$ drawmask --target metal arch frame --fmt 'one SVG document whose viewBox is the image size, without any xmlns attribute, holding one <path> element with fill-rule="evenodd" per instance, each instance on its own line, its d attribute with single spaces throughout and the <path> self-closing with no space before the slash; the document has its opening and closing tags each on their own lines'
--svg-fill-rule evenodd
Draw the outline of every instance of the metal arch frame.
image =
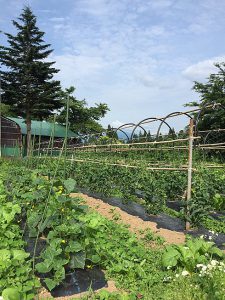
<svg viewBox="0 0 225 300">
<path fill-rule="evenodd" d="M 128 142 L 129 141 L 129 137 L 126 132 L 119 128 L 112 128 L 113 132 L 113 136 L 112 139 L 114 138 L 116 133 L 118 132 L 116 131 L 121 131 L 127 138 Z"/>
<path fill-rule="evenodd" d="M 204 138 L 204 144 L 206 144 L 206 142 L 209 136 L 209 135 L 213 132 L 209 131 Z"/>
<path fill-rule="evenodd" d="M 162 126 L 166 119 L 174 116 L 174 117 L 178 115 L 186 115 L 186 116 L 190 118 L 188 119 L 193 119 L 190 114 L 189 114 L 185 112 L 173 112 L 169 114 L 165 117 L 161 119 L 162 121 L 159 126 L 157 131 L 156 138 L 157 139 L 158 139 L 160 132 Z M 174 134 L 171 127 L 169 126 L 172 132 L 174 138 Z M 166 124 L 168 124 L 167 121 Z"/>
<path fill-rule="evenodd" d="M 133 137 L 134 133 L 138 126 L 141 127 L 140 125 L 145 122 L 149 120 L 149 121 L 152 120 L 152 122 L 157 121 L 162 121 L 160 122 L 166 124 L 168 128 L 172 131 L 172 129 L 168 123 L 166 122 L 161 118 L 153 117 L 148 118 L 144 119 L 137 124 L 133 130 L 131 136 L 131 140 L 133 140 Z M 156 139 L 158 139 L 158 131 L 157 134 Z M 146 135 L 147 133 L 145 129 Z"/>
<path fill-rule="evenodd" d="M 115 132 L 116 134 L 119 129 L 121 132 L 121 128 L 126 127 L 124 126 L 128 126 L 132 127 L 135 126 L 135 130 L 137 127 L 140 127 L 145 133 L 147 136 L 147 131 L 141 126 L 138 124 L 138 125 L 134 123 L 128 123 L 124 124 L 118 127 L 114 132 L 113 137 L 115 134 Z M 132 131 L 130 139 L 127 134 L 122 130 L 123 134 L 124 132 L 128 139 L 128 141 L 132 141 L 133 139 L 133 131 Z"/>
<path fill-rule="evenodd" d="M 147 130 L 142 126 L 141 125 L 148 123 L 159 121 L 161 121 L 158 128 L 156 136 L 156 141 L 159 137 L 160 131 L 163 124 L 165 124 L 172 132 L 173 137 L 175 138 L 176 136 L 173 131 L 171 126 L 166 121 L 167 119 L 172 117 L 184 115 L 188 117 L 190 120 L 193 119 L 195 120 L 195 135 L 199 134 L 198 133 L 198 125 L 201 114 L 204 109 L 211 108 L 215 109 L 216 108 L 221 107 L 225 109 L 224 105 L 220 103 L 214 103 L 214 105 L 210 105 L 206 104 L 204 105 L 200 108 L 192 110 L 190 110 L 186 112 L 181 112 L 179 111 L 170 113 L 165 117 L 154 117 L 146 118 L 142 120 L 138 123 L 137 124 L 133 123 L 128 123 L 120 125 L 118 128 L 112 128 L 113 132 L 113 134 L 112 138 L 114 138 L 116 133 L 120 130 L 126 137 L 127 141 L 133 141 L 134 132 L 138 127 L 142 129 L 147 136 Z M 127 133 L 123 130 L 122 129 L 126 127 L 126 128 L 130 127 L 134 127 L 133 131 L 132 129 L 130 139 Z M 94 137 L 100 136 L 102 135 L 102 131 L 101 133 L 89 134 L 87 134 L 82 137 L 88 138 L 91 136 L 96 136 Z M 196 114 L 195 116 L 190 115 L 193 113 L 197 113 Z"/>
<path fill-rule="evenodd" d="M 204 144 L 207 144 L 207 141 L 210 135 L 215 133 L 214 132 L 214 131 L 209 130 L 209 131 L 203 139 L 204 140 Z M 219 130 L 215 131 L 218 132 L 222 132 Z M 200 132 L 201 132 L 201 131 L 200 130 Z"/>
</svg>

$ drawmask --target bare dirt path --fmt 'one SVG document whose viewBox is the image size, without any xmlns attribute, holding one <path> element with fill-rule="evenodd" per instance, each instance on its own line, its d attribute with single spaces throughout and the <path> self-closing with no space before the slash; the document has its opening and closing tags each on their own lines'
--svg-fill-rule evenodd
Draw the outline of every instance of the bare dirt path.
<svg viewBox="0 0 225 300">
<path fill-rule="evenodd" d="M 120 219 L 123 224 L 129 225 L 129 230 L 135 234 L 140 235 L 140 230 L 142 231 L 148 229 L 165 239 L 166 243 L 170 244 L 172 243 L 179 244 L 185 242 L 185 234 L 181 232 L 172 231 L 167 229 L 160 228 L 159 230 L 157 227 L 157 223 L 149 221 L 145 221 L 137 216 L 133 216 L 125 212 L 119 208 L 111 205 L 104 202 L 100 199 L 93 198 L 81 193 L 77 194 L 78 193 L 74 193 L 70 196 L 74 197 L 78 196 L 84 199 L 84 200 L 88 206 L 98 212 L 103 216 L 111 220 L 115 219 L 115 214 Z"/>
</svg>

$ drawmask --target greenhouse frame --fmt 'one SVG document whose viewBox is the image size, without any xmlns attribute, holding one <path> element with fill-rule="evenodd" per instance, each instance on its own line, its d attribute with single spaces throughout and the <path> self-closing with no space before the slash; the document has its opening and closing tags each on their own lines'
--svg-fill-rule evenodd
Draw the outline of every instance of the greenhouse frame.
<svg viewBox="0 0 225 300">
<path fill-rule="evenodd" d="M 0 138 L 1 152 L 1 156 L 12 157 L 26 156 L 26 142 L 27 128 L 25 119 L 19 118 L 1 116 L 0 121 Z M 59 124 L 44 121 L 40 121 L 32 120 L 31 125 L 31 131 L 32 141 L 37 144 L 48 143 L 52 138 L 52 144 L 54 140 L 55 142 L 54 147 L 57 142 L 65 139 L 65 137 L 70 138 L 76 138 L 79 136 L 71 130 L 66 131 L 66 127 Z"/>
</svg>

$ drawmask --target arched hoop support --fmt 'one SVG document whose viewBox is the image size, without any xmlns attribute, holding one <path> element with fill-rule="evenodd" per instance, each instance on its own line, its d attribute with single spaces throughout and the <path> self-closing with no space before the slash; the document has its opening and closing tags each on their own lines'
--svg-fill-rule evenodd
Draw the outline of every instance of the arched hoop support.
<svg viewBox="0 0 225 300">
<path fill-rule="evenodd" d="M 119 128 L 112 128 L 113 132 L 113 137 L 114 139 L 115 135 L 117 132 L 118 131 L 122 132 L 126 137 L 129 142 L 129 137 L 125 131 Z"/>
<path fill-rule="evenodd" d="M 137 124 L 133 130 L 131 136 L 131 140 L 133 140 L 133 136 L 135 131 L 138 127 L 143 127 L 141 126 L 143 123 L 147 123 L 147 121 L 153 121 L 151 122 L 158 121 L 162 121 L 162 123 L 164 123 L 172 132 L 172 129 L 169 124 L 162 119 L 162 118 L 151 117 L 149 118 L 144 119 Z M 158 139 L 158 135 L 156 138 Z M 147 136 L 147 131 L 146 134 Z"/>
<path fill-rule="evenodd" d="M 116 134 L 119 129 L 121 131 L 122 128 L 127 127 L 134 127 L 135 125 L 135 128 L 139 127 L 143 130 L 146 135 L 147 135 L 147 132 L 142 126 L 138 125 L 134 124 L 136 123 L 128 123 L 124 124 L 118 127 L 114 133 L 114 135 Z M 128 137 L 128 141 L 132 141 L 133 138 L 132 133 L 130 139 L 127 134 L 125 135 Z M 124 131 L 123 132 L 124 134 Z M 133 134 L 133 131 L 132 132 Z"/>
<path fill-rule="evenodd" d="M 158 139 L 160 132 L 162 126 L 166 119 L 172 117 L 179 115 L 186 115 L 186 116 L 190 118 L 188 119 L 192 119 L 192 117 L 190 116 L 191 115 L 185 112 L 173 112 L 169 114 L 165 117 L 161 119 L 162 121 L 159 126 L 157 131 L 156 138 L 157 139 Z M 174 136 L 175 136 L 172 129 L 171 128 L 168 124 L 169 123 L 166 123 L 169 127 L 170 128 L 174 138 Z"/>
</svg>

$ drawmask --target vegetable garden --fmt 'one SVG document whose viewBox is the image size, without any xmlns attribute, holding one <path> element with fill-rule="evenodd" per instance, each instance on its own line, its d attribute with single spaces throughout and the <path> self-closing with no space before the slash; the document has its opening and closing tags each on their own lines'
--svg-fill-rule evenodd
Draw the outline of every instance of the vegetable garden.
<svg viewBox="0 0 225 300">
<path fill-rule="evenodd" d="M 158 134 L 155 140 L 149 136 L 143 141 L 129 142 L 115 142 L 114 138 L 97 140 L 92 143 L 68 147 L 65 140 L 61 150 L 50 148 L 51 140 L 47 149 L 38 149 L 39 156 L 35 155 L 26 159 L 10 160 L 1 159 L 0 186 L 1 215 L 0 222 L 0 292 L 4 299 L 13 300 L 46 299 L 40 291 L 44 288 L 57 298 L 57 288 L 68 290 L 68 280 L 76 285 L 77 275 L 82 271 L 84 275 L 91 278 L 87 293 L 79 299 L 128 299 L 184 299 L 225 299 L 225 274 L 224 253 L 212 240 L 219 235 L 223 238 L 225 233 L 224 217 L 225 199 L 224 142 L 219 139 L 206 141 L 212 133 L 198 132 L 192 136 L 188 129 L 179 136 Z M 148 215 L 167 215 L 189 224 L 191 229 L 187 232 L 185 244 L 169 245 L 158 235 L 148 230 L 139 235 L 132 233 L 126 225 L 117 218 L 110 220 L 88 207 L 82 197 L 71 193 L 79 191 L 93 192 L 103 199 L 111 197 L 120 199 L 128 208 L 131 203 L 136 203 L 144 208 Z M 118 291 L 111 293 L 103 289 L 96 294 L 93 290 L 92 274 L 102 274 L 102 288 L 108 280 L 114 280 Z M 211 231 L 208 236 L 191 237 L 192 233 L 203 227 Z M 84 290 L 78 288 L 77 293 Z M 223 249 L 223 244 L 218 245 Z"/>
</svg>

